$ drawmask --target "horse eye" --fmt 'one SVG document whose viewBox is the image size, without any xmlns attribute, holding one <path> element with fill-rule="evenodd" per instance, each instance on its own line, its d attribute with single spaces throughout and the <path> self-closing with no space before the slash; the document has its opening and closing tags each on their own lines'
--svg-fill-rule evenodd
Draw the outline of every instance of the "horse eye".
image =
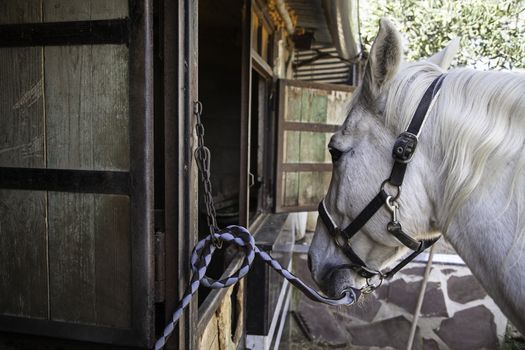
<svg viewBox="0 0 525 350">
<path fill-rule="evenodd" d="M 332 161 L 333 163 L 337 162 L 338 158 L 339 160 L 343 153 L 343 152 L 335 148 L 329 147 L 329 151 L 331 155 Z"/>
</svg>

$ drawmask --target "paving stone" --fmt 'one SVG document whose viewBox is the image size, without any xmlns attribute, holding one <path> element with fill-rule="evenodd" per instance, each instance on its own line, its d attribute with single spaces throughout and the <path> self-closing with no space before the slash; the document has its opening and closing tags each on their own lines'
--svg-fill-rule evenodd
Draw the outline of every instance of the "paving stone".
<svg viewBox="0 0 525 350">
<path fill-rule="evenodd" d="M 422 276 L 424 275 L 425 267 L 423 266 L 421 267 L 417 267 L 407 268 L 400 270 L 400 273 L 404 275 L 417 276 Z"/>
<path fill-rule="evenodd" d="M 325 345 L 331 347 L 343 347 L 347 345 L 347 335 L 344 329 L 340 326 L 340 322 L 334 317 L 326 306 L 309 300 L 305 298 L 301 298 L 297 310 L 293 312 L 295 318 L 307 338 L 311 341 L 321 345 Z"/>
<path fill-rule="evenodd" d="M 415 309 L 421 286 L 421 282 L 406 282 L 400 279 L 395 281 L 394 281 L 388 285 L 388 291 L 387 302 L 390 302 L 401 307 L 410 313 L 413 313 Z M 429 316 L 448 317 L 448 314 L 443 294 L 441 288 L 440 283 L 436 282 L 428 282 L 423 303 L 421 310 L 421 314 L 428 317 Z"/>
<path fill-rule="evenodd" d="M 433 339 L 429 339 L 423 338 L 423 349 L 426 350 L 440 350 L 439 344 Z"/>
<path fill-rule="evenodd" d="M 379 300 L 385 300 L 388 296 L 388 283 L 384 283 L 380 288 L 376 289 L 373 293 Z"/>
<path fill-rule="evenodd" d="M 497 349 L 499 344 L 496 331 L 496 327 L 493 315 L 483 304 L 475 307 L 456 312 L 453 317 L 442 321 L 439 328 L 436 332 L 441 339 L 453 350 L 459 349 L 463 350 L 478 349 Z"/>
<path fill-rule="evenodd" d="M 442 269 L 441 272 L 446 275 L 453 274 L 451 273 L 457 272 L 457 270 L 450 268 L 444 268 L 446 269 Z"/>
<path fill-rule="evenodd" d="M 475 277 L 471 275 L 457 277 L 453 276 L 448 279 L 447 288 L 450 299 L 459 303 L 465 304 L 466 303 L 475 300 L 479 300 L 485 298 L 486 294 L 484 290 L 475 278 Z"/>
<path fill-rule="evenodd" d="M 410 332 L 411 324 L 404 316 L 395 317 L 367 325 L 361 326 L 348 327 L 348 330 L 351 335 L 351 342 L 353 346 L 374 347 L 390 347 L 396 349 L 406 349 L 407 344 Z M 416 339 L 418 338 L 419 330 L 419 326 L 416 332 Z"/>
</svg>

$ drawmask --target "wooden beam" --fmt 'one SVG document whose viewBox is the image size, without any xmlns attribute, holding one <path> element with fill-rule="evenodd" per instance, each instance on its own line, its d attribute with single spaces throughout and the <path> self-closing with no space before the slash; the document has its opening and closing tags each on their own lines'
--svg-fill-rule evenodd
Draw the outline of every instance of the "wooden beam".
<svg viewBox="0 0 525 350">
<path fill-rule="evenodd" d="M 73 170 L 25 168 L 0 167 L 0 188 L 43 191 L 75 192 L 80 193 L 92 193 L 115 194 L 127 195 L 130 191 L 129 180 L 129 172 Z"/>
<path fill-rule="evenodd" d="M 82 21 L 58 22 L 13 24 L 0 25 L 0 47 L 25 47 L 29 46 L 74 45 L 115 44 L 128 44 L 128 19 L 121 19 Z"/>
<path fill-rule="evenodd" d="M 284 130 L 299 131 L 322 132 L 329 133 L 333 133 L 339 130 L 340 126 L 339 125 L 321 124 L 314 123 L 294 122 L 284 122 L 283 127 Z"/>
<path fill-rule="evenodd" d="M 295 163 L 297 164 L 291 163 L 283 163 L 282 168 L 283 172 L 325 172 L 323 171 L 332 172 L 332 164 L 326 163 L 327 164 L 317 163 Z"/>
</svg>

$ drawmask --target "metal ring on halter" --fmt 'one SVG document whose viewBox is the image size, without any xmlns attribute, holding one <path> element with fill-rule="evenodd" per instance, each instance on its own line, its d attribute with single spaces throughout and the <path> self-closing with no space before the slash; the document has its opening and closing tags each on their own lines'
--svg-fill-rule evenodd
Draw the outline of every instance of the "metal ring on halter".
<svg viewBox="0 0 525 350">
<path fill-rule="evenodd" d="M 381 286 L 384 278 L 384 274 L 380 273 L 379 274 L 371 278 L 367 278 L 366 281 L 366 286 L 361 289 L 361 292 L 364 294 L 368 294 L 372 292 Z M 376 277 L 378 278 L 378 282 L 376 284 L 372 283 L 372 278 L 373 278 Z"/>
<path fill-rule="evenodd" d="M 395 196 L 388 194 L 388 196 L 392 197 L 395 202 L 399 197 L 401 193 L 401 186 L 397 186 L 390 184 L 389 179 L 387 179 L 383 181 L 380 187 L 380 191 L 384 191 L 385 185 L 388 184 L 392 187 L 395 187 L 397 191 L 396 195 Z"/>
<path fill-rule="evenodd" d="M 335 228 L 334 240 L 337 246 L 342 247 L 343 247 L 347 244 L 347 240 L 345 239 L 341 233 L 341 229 L 337 227 L 338 228 Z"/>
</svg>

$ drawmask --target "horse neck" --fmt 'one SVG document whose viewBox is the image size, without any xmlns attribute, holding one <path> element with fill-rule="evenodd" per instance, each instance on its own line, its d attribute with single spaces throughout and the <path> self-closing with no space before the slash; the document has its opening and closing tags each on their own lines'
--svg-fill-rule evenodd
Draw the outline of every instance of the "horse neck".
<svg viewBox="0 0 525 350">
<path fill-rule="evenodd" d="M 466 160 L 460 169 L 457 160 L 448 153 L 452 151 L 451 142 L 457 146 L 473 147 L 463 141 L 448 139 L 444 133 L 453 129 L 449 123 L 460 129 L 457 122 L 469 122 L 464 115 L 456 115 L 442 103 L 430 116 L 421 139 L 427 140 L 427 144 L 423 144 L 422 150 L 432 163 L 428 167 L 428 186 L 432 187 L 432 199 L 435 203 L 437 220 L 444 235 L 471 269 L 473 273 L 491 296 L 521 332 L 525 332 L 525 237 L 522 231 L 525 224 L 524 216 L 525 178 L 522 169 L 524 158 L 522 148 L 523 140 L 515 137 L 511 125 L 523 128 L 523 120 L 511 120 L 517 116 L 506 115 L 508 125 L 502 127 L 509 137 L 514 137 L 519 141 L 512 145 L 503 138 L 497 146 L 509 148 L 514 145 L 514 156 L 504 159 L 479 158 L 472 152 L 462 156 Z M 463 186 L 458 194 L 465 197 L 459 204 L 449 188 L 459 183 Z M 444 83 L 440 98 L 451 99 L 451 95 Z M 469 110 L 467 108 L 457 108 L 453 111 Z M 461 137 L 461 133 L 456 133 L 456 137 Z M 449 80 L 449 86 L 455 82 Z M 480 123 L 485 122 L 480 120 L 473 119 Z M 516 110 L 505 106 L 510 111 Z M 456 78 L 452 76 L 446 79 Z"/>
<path fill-rule="evenodd" d="M 496 186 L 491 189 L 492 195 L 485 193 L 475 193 L 464 205 L 454 218 L 444 235 L 465 262 L 477 279 L 496 303 L 521 332 L 525 333 L 525 253 L 523 247 L 523 237 L 518 240 L 516 236 L 517 214 L 517 203 L 511 203 L 506 211 L 502 212 L 502 208 L 506 205 L 505 200 L 503 186 Z"/>
</svg>

